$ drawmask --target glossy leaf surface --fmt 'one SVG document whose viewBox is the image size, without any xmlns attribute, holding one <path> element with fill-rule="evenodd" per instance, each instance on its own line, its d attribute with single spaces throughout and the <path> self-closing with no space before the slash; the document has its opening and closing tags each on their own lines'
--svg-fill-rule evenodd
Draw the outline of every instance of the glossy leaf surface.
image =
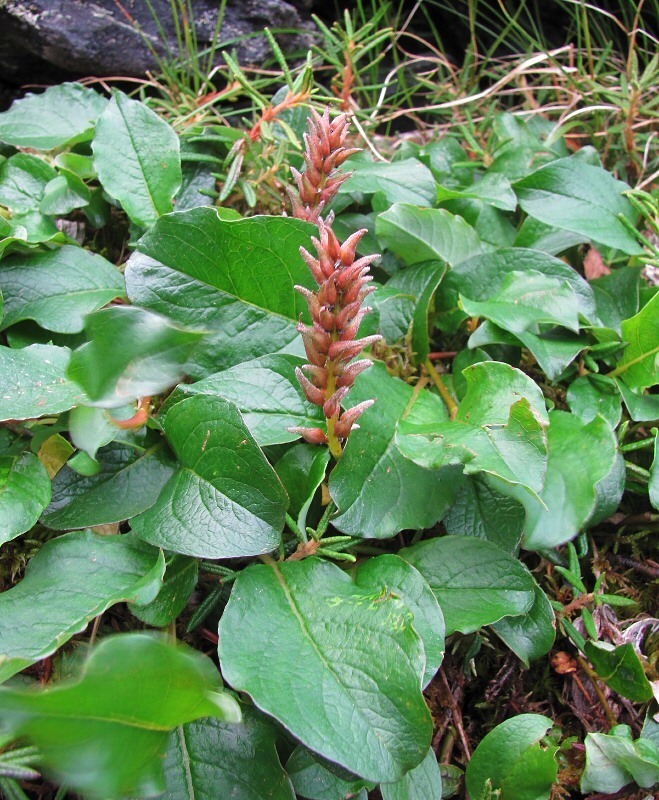
<svg viewBox="0 0 659 800">
<path fill-rule="evenodd" d="M 59 780 L 92 798 L 156 794 L 164 791 L 163 761 L 169 741 L 169 732 L 178 725 L 203 717 L 213 716 L 236 722 L 241 718 L 236 700 L 223 691 L 219 674 L 210 659 L 183 646 L 174 647 L 146 634 L 127 634 L 105 639 L 92 653 L 79 679 L 41 692 L 0 689 L 0 706 L 5 730 L 24 737 L 39 747 L 40 761 Z"/>
<path fill-rule="evenodd" d="M 277 732 L 267 721 L 252 711 L 246 711 L 241 723 L 237 724 L 210 717 L 198 720 L 179 727 L 172 733 L 164 764 L 166 788 L 161 800 L 199 800 L 203 798 L 226 797 L 235 800 L 294 800 L 295 796 L 288 777 L 282 768 L 275 746 Z"/>
<path fill-rule="evenodd" d="M 0 141 L 16 146 L 48 150 L 90 138 L 96 121 L 107 105 L 108 100 L 98 93 L 77 83 L 64 83 L 57 86 L 51 86 L 40 94 L 29 94 L 22 99 L 15 101 L 9 110 L 0 114 Z"/>
<path fill-rule="evenodd" d="M 68 375 L 83 387 L 94 404 L 108 408 L 117 407 L 135 399 L 157 394 L 173 385 L 185 375 L 187 360 L 205 333 L 183 327 L 166 318 L 140 308 L 115 306 L 86 316 L 85 328 L 89 341 L 73 353 Z"/>
<path fill-rule="evenodd" d="M 479 797 L 489 779 L 494 790 L 499 790 L 501 800 L 548 800 L 558 772 L 558 766 L 554 756 L 555 746 L 543 747 L 539 742 L 552 725 L 552 721 L 546 717 L 534 714 L 522 714 L 506 720 L 485 736 L 474 752 L 466 770 L 466 785 L 471 797 Z"/>
<path fill-rule="evenodd" d="M 517 616 L 529 611 L 534 601 L 534 582 L 530 573 L 519 561 L 489 542 L 470 537 L 444 536 L 415 544 L 400 551 L 400 556 L 418 569 L 429 584 L 439 603 L 445 619 L 447 636 L 455 632 L 470 633 L 508 616 Z"/>
<path fill-rule="evenodd" d="M 359 418 L 360 430 L 352 432 L 344 454 L 330 478 L 330 492 L 340 512 L 333 522 L 344 533 L 363 537 L 388 538 L 402 529 L 428 527 L 438 520 L 451 502 L 459 475 L 425 469 L 404 458 L 394 441 L 396 422 L 405 414 L 409 420 L 446 419 L 446 411 L 438 397 L 423 393 L 415 398 L 411 387 L 388 375 L 383 364 L 377 364 L 359 376 L 346 402 L 348 407 L 370 398 L 377 398 L 377 403 Z M 428 503 L 428 497 L 433 497 L 433 503 Z M 391 498 L 398 498 L 395 504 Z"/>
<path fill-rule="evenodd" d="M 299 252 L 300 245 L 309 248 L 314 228 L 306 222 L 288 218 L 259 217 L 224 222 L 213 208 L 197 208 L 189 211 L 169 215 L 162 219 L 140 240 L 138 252 L 130 258 L 126 271 L 127 292 L 132 302 L 166 315 L 183 324 L 196 326 L 211 333 L 196 354 L 192 374 L 196 377 L 205 377 L 219 370 L 274 352 L 303 352 L 296 327 L 301 315 L 308 315 L 305 299 L 293 288 L 296 283 L 313 289 L 314 281 Z"/>
<path fill-rule="evenodd" d="M 24 578 L 13 588 L 0 594 L 0 680 L 5 680 L 28 665 L 51 654 L 74 635 L 84 630 L 89 621 L 113 605 L 121 601 L 148 602 L 156 596 L 164 571 L 164 561 L 162 553 L 128 536 L 104 536 L 88 531 L 71 533 L 51 540 L 31 559 Z M 38 622 L 34 620 L 34 604 L 39 606 Z"/>
<path fill-rule="evenodd" d="M 34 418 L 69 410 L 79 403 L 88 401 L 81 387 L 68 378 L 67 371 L 71 355 L 69 348 L 43 344 L 34 344 L 19 350 L 0 347 L 0 420 L 14 419 L 18 420 Z"/>
<path fill-rule="evenodd" d="M 21 320 L 32 319 L 45 329 L 61 333 L 76 333 L 83 330 L 85 315 L 97 310 L 116 297 L 125 294 L 124 279 L 113 265 L 100 256 L 77 247 L 65 246 L 53 251 L 29 256 L 16 256 L 4 260 L 0 266 L 0 283 L 5 303 L 5 315 L 1 325 L 2 330 Z"/>
<path fill-rule="evenodd" d="M 132 528 L 141 538 L 151 543 L 183 554 L 208 558 L 228 558 L 266 553 L 278 547 L 288 500 L 279 479 L 253 438 L 235 405 L 218 397 L 199 395 L 177 403 L 167 415 L 164 427 L 166 435 L 180 462 L 180 467 L 164 486 L 154 506 L 131 521 Z"/>
<path fill-rule="evenodd" d="M 98 121 L 93 142 L 94 167 L 104 188 L 108 194 L 120 201 L 132 221 L 140 225 L 147 226 L 153 224 L 159 216 L 173 210 L 172 200 L 181 185 L 181 173 L 179 140 L 174 131 L 165 121 L 145 105 L 116 91 Z"/>
<path fill-rule="evenodd" d="M 0 456 L 0 546 L 27 531 L 37 522 L 41 513 L 51 500 L 51 485 L 48 473 L 37 456 L 27 451 L 16 456 Z"/>
<path fill-rule="evenodd" d="M 220 623 L 220 660 L 224 677 L 235 689 L 247 692 L 261 709 L 273 716 L 310 749 L 364 778 L 376 781 L 396 781 L 424 758 L 433 726 L 420 690 L 424 664 L 423 644 L 412 627 L 412 615 L 401 601 L 381 591 L 370 593 L 355 586 L 348 575 L 334 565 L 312 558 L 303 561 L 252 566 L 239 575 Z M 265 637 L 255 631 L 253 625 L 272 633 Z M 267 673 L 260 668 L 264 658 L 268 662 Z"/>
</svg>

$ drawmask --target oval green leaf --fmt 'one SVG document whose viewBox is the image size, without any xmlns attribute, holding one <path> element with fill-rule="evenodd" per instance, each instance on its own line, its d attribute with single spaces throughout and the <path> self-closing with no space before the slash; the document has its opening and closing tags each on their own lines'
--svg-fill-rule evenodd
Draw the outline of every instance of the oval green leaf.
<svg viewBox="0 0 659 800">
<path fill-rule="evenodd" d="M 88 531 L 71 533 L 48 541 L 30 561 L 23 580 L 13 588 L 0 594 L 0 682 L 5 680 L 25 667 L 49 655 L 87 626 L 88 622 L 111 606 L 121 601 L 150 602 L 158 592 L 164 571 L 164 559 L 161 552 L 149 547 L 129 536 L 104 536 Z"/>
<path fill-rule="evenodd" d="M 163 762 L 172 730 L 177 726 L 209 715 L 233 722 L 240 721 L 240 710 L 235 700 L 223 690 L 220 676 L 211 660 L 184 646 L 175 647 L 149 635 L 134 633 L 107 638 L 94 650 L 79 678 L 40 692 L 0 689 L 0 708 L 4 729 L 17 736 L 25 737 L 39 748 L 39 760 L 55 778 L 90 798 L 149 796 L 165 791 Z"/>
<path fill-rule="evenodd" d="M 535 583 L 532 576 L 523 564 L 493 544 L 472 537 L 454 536 L 445 536 L 417 543 L 400 551 L 399 555 L 418 569 L 430 586 L 438 601 L 445 619 L 447 636 L 455 632 L 471 633 L 486 625 L 491 624 L 507 616 L 518 616 L 530 610 L 534 600 Z"/>
<path fill-rule="evenodd" d="M 167 415 L 164 426 L 166 435 L 180 462 L 181 466 L 163 488 L 154 506 L 131 521 L 132 528 L 142 539 L 178 553 L 212 559 L 264 554 L 273 550 L 279 545 L 288 499 L 280 481 L 250 433 L 235 405 L 219 397 L 199 395 L 176 404 Z"/>
<path fill-rule="evenodd" d="M 110 196 L 120 201 L 132 221 L 138 225 L 151 226 L 161 215 L 173 210 L 172 201 L 182 182 L 179 139 L 168 123 L 145 105 L 115 90 L 111 101 L 99 118 L 92 146 L 94 154 L 94 166 L 103 187 Z"/>
<path fill-rule="evenodd" d="M 83 330 L 85 315 L 100 309 L 111 300 L 126 293 L 123 277 L 113 265 L 102 257 L 78 247 L 64 246 L 50 252 L 26 256 L 13 256 L 0 263 L 0 282 L 5 302 L 5 314 L 0 329 L 4 329 L 21 320 L 32 319 L 45 329 L 60 333 L 76 333 Z"/>
<path fill-rule="evenodd" d="M 402 601 L 383 591 L 369 594 L 354 585 L 347 574 L 334 565 L 312 557 L 303 561 L 252 566 L 240 573 L 219 626 L 219 656 L 224 677 L 236 690 L 248 692 L 261 709 L 278 719 L 292 734 L 313 751 L 370 781 L 397 781 L 426 756 L 433 725 L 421 692 L 424 658 L 422 642 L 412 627 L 412 616 Z"/>
</svg>

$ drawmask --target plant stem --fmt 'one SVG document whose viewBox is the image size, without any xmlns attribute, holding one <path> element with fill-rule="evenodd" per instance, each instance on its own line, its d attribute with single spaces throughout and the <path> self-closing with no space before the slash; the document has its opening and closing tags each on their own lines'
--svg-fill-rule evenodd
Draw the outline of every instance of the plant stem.
<svg viewBox="0 0 659 800">
<path fill-rule="evenodd" d="M 425 362 L 425 366 L 446 405 L 449 412 L 450 419 L 455 419 L 458 411 L 458 406 L 452 395 L 443 381 L 441 376 L 428 357 Z"/>
<path fill-rule="evenodd" d="M 335 433 L 335 427 L 336 417 L 327 418 L 327 436 L 328 446 L 332 455 L 338 460 L 343 454 L 343 448 L 341 443 Z M 325 391 L 325 397 L 330 398 L 336 390 L 336 378 L 334 372 L 334 364 L 331 360 L 327 360 L 327 387 Z M 332 336 L 333 340 L 337 337 Z"/>
<path fill-rule="evenodd" d="M 658 353 L 659 353 L 659 345 L 650 351 L 640 355 L 636 358 L 619 366 L 610 372 L 606 374 L 606 377 L 611 378 L 616 377 L 624 373 L 631 367 Z"/>
<path fill-rule="evenodd" d="M 612 727 L 617 725 L 618 721 L 609 704 L 599 684 L 597 674 L 583 657 L 577 654 L 576 658 L 579 664 L 589 679 L 599 699 L 608 721 Z"/>
<path fill-rule="evenodd" d="M 652 437 L 645 439 L 634 442 L 629 443 L 620 447 L 620 452 L 624 453 L 642 449 L 648 449 L 653 447 L 655 442 L 655 437 Z"/>
</svg>

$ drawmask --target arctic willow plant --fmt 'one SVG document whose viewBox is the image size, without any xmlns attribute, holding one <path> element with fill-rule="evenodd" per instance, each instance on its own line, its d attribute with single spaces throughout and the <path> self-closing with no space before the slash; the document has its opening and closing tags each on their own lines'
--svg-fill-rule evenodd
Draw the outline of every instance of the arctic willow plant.
<svg viewBox="0 0 659 800">
<path fill-rule="evenodd" d="M 338 173 L 337 168 L 358 149 L 344 147 L 349 125 L 345 114 L 330 122 L 329 108 L 321 118 L 313 109 L 309 122 L 310 132 L 305 134 L 305 153 L 306 171 L 302 174 L 293 168 L 298 192 L 289 187 L 294 216 L 318 225 L 320 237 L 311 239 L 318 254 L 314 258 L 305 248 L 301 248 L 302 255 L 319 287 L 317 291 L 312 291 L 303 286 L 294 286 L 307 300 L 313 327 L 300 322 L 298 329 L 302 335 L 309 364 L 295 370 L 308 401 L 322 407 L 326 422 L 326 431 L 321 428 L 291 427 L 288 431 L 298 434 L 312 444 L 327 443 L 332 454 L 338 459 L 342 454 L 344 442 L 362 413 L 374 403 L 373 399 L 365 400 L 340 415 L 341 405 L 359 374 L 373 364 L 369 359 L 349 363 L 366 348 L 382 338 L 378 334 L 356 339 L 362 319 L 373 309 L 361 306 L 365 298 L 375 290 L 370 284 L 369 265 L 380 257 L 376 254 L 356 259 L 356 248 L 368 229 L 358 230 L 341 245 L 332 228 L 333 213 L 323 219 L 321 213 L 326 205 L 336 194 L 350 173 Z"/>
</svg>

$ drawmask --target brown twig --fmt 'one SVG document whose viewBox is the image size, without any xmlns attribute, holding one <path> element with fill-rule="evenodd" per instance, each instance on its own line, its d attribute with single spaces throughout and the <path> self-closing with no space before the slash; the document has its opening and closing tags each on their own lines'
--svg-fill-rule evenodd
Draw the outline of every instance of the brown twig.
<svg viewBox="0 0 659 800">
<path fill-rule="evenodd" d="M 470 746 L 465 732 L 461 710 L 452 692 L 443 668 L 441 668 L 439 672 L 443 684 L 447 693 L 451 707 L 452 719 L 457 733 L 461 743 L 466 762 L 471 758 Z"/>
</svg>

